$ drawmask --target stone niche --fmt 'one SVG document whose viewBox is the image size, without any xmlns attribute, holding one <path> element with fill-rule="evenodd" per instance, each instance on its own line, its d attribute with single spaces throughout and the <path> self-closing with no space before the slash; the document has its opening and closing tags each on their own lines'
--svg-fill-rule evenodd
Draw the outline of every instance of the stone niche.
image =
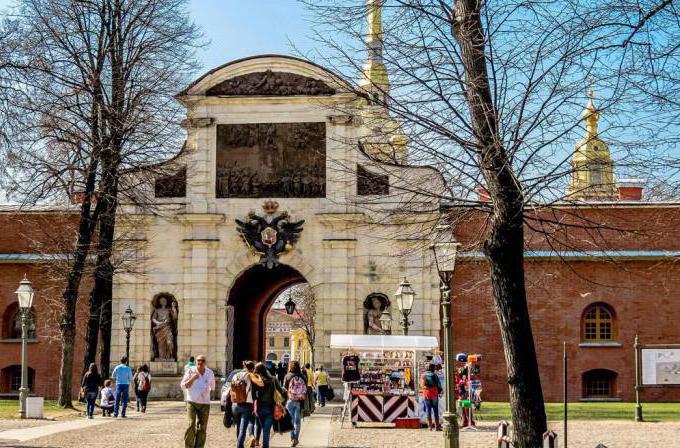
<svg viewBox="0 0 680 448">
<path fill-rule="evenodd" d="M 326 196 L 326 126 L 324 122 L 293 123 L 217 124 L 216 198 L 321 198 Z"/>
</svg>

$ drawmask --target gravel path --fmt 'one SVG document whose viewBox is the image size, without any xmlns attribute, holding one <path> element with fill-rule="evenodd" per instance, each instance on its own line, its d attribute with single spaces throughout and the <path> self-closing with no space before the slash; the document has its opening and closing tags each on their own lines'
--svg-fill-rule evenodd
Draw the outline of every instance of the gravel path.
<svg viewBox="0 0 680 448">
<path fill-rule="evenodd" d="M 569 447 L 594 448 L 601 442 L 609 448 L 653 448 L 680 447 L 680 423 L 641 423 L 614 421 L 600 421 L 595 422 L 579 421 L 569 424 Z M 386 447 L 421 448 L 442 446 L 442 433 L 424 430 L 398 430 L 390 428 L 353 428 L 347 422 L 342 430 L 336 420 L 331 436 L 331 448 L 381 448 Z M 478 431 L 463 431 L 460 436 L 461 448 L 496 448 L 496 426 L 491 423 L 480 423 Z M 555 422 L 549 426 L 559 434 L 563 431 L 561 422 Z M 564 446 L 559 439 L 559 447 Z"/>
<path fill-rule="evenodd" d="M 66 432 L 21 444 L 11 443 L 0 443 L 1 447 L 103 448 L 122 447 L 166 448 L 183 446 L 183 435 L 186 424 L 183 403 L 151 403 L 147 414 L 142 416 L 133 412 L 128 419 L 115 419 L 106 424 L 75 431 Z M 570 424 L 569 446 L 576 448 L 594 448 L 600 441 L 610 448 L 653 448 L 680 447 L 680 423 L 641 423 L 614 421 L 576 421 Z M 352 428 L 348 422 L 342 430 L 336 418 L 332 424 L 329 447 L 338 448 L 426 448 L 442 446 L 442 433 L 423 430 L 398 430 L 391 428 Z M 235 448 L 235 430 L 223 428 L 219 406 L 212 407 L 208 433 L 208 447 Z M 496 446 L 496 430 L 494 422 L 481 422 L 478 431 L 461 433 L 461 448 L 491 448 Z M 26 422 L 12 420 L 0 422 L 0 430 L 25 427 L 32 424 L 51 424 L 55 422 Z M 288 435 L 273 435 L 272 448 L 289 447 Z M 555 422 L 550 427 L 561 434 L 561 422 Z M 340 408 L 334 409 L 325 408 L 323 412 L 340 412 Z"/>
</svg>

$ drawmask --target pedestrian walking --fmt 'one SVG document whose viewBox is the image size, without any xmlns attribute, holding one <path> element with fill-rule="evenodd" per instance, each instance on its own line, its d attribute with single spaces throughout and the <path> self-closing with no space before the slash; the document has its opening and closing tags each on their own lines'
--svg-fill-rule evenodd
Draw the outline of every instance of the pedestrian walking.
<svg viewBox="0 0 680 448">
<path fill-rule="evenodd" d="M 291 433 L 291 447 L 296 447 L 299 443 L 299 439 L 301 430 L 302 414 L 305 400 L 307 396 L 307 379 L 306 375 L 301 369 L 298 361 L 289 361 L 288 372 L 284 379 L 283 387 L 287 390 L 287 397 L 286 408 L 291 416 L 293 423 L 293 430 Z"/>
<path fill-rule="evenodd" d="M 314 396 L 314 372 L 311 367 L 310 363 L 306 363 L 304 371 L 307 377 L 307 398 L 305 402 L 304 415 L 305 417 L 311 415 L 314 411 L 314 405 L 315 401 Z"/>
<path fill-rule="evenodd" d="M 232 380 L 229 392 L 232 404 L 232 411 L 237 430 L 237 448 L 244 448 L 248 429 L 254 409 L 254 385 L 263 386 L 264 384 L 261 379 L 254 372 L 256 364 L 252 361 L 247 361 L 243 364 L 244 370 L 236 374 Z"/>
<path fill-rule="evenodd" d="M 286 391 L 284 390 L 276 377 L 270 375 L 266 367 L 263 363 L 258 363 L 255 367 L 255 373 L 262 381 L 262 386 L 258 385 L 255 390 L 257 415 L 262 429 L 262 448 L 269 448 L 272 429 L 275 418 L 282 418 L 284 411 L 283 406 L 286 395 Z"/>
<path fill-rule="evenodd" d="M 435 371 L 435 363 L 429 363 L 427 370 L 422 376 L 420 382 L 420 386 L 422 390 L 427 415 L 428 427 L 431 430 L 441 431 L 439 411 L 439 395 L 442 391 L 441 383 L 438 376 Z M 434 426 L 432 419 L 434 415 Z"/>
<path fill-rule="evenodd" d="M 94 415 L 95 404 L 99 393 L 100 388 L 102 385 L 102 379 L 98 371 L 97 364 L 91 363 L 88 370 L 83 376 L 81 386 L 81 392 L 86 400 L 87 404 L 87 418 L 92 419 Z"/>
<path fill-rule="evenodd" d="M 105 417 L 111 415 L 114 409 L 115 397 L 114 391 L 112 387 L 112 381 L 108 379 L 104 382 L 104 386 L 100 392 L 100 407 L 102 410 L 102 415 Z"/>
<path fill-rule="evenodd" d="M 329 381 L 330 379 L 328 373 L 324 369 L 324 365 L 319 365 L 317 372 L 315 373 L 315 377 L 314 382 L 317 389 L 317 397 L 320 407 L 324 407 L 325 405 L 329 387 Z"/>
<path fill-rule="evenodd" d="M 207 433 L 206 433 L 210 409 L 211 392 L 215 389 L 215 378 L 211 369 L 207 367 L 207 360 L 205 355 L 199 355 L 196 359 L 196 366 L 186 369 L 180 385 L 185 394 L 187 414 L 189 426 L 186 430 L 184 439 L 186 448 L 203 448 L 205 445 Z"/>
<path fill-rule="evenodd" d="M 196 363 L 195 362 L 195 358 L 194 356 L 190 356 L 188 359 L 188 360 L 184 367 L 184 372 L 186 372 L 186 370 L 192 367 L 195 367 Z"/>
<path fill-rule="evenodd" d="M 116 386 L 115 402 L 114 411 L 114 417 L 118 417 L 120 411 L 121 418 L 126 418 L 126 410 L 129 400 L 129 387 L 131 382 L 132 384 L 133 376 L 132 370 L 128 365 L 128 356 L 124 356 L 120 359 L 120 363 L 115 367 L 111 375 L 111 379 L 115 380 Z"/>
<path fill-rule="evenodd" d="M 136 395 L 137 410 L 142 413 L 146 412 L 148 396 L 151 390 L 151 375 L 147 364 L 143 364 L 139 369 L 134 379 Z"/>
<path fill-rule="evenodd" d="M 280 384 L 283 383 L 284 378 L 287 373 L 287 366 L 285 366 L 283 362 L 279 362 L 278 364 L 276 376 Z"/>
</svg>

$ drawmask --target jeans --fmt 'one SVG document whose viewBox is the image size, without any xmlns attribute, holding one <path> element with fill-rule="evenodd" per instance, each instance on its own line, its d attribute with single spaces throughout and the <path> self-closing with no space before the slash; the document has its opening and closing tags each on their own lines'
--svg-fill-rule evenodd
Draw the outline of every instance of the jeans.
<svg viewBox="0 0 680 448">
<path fill-rule="evenodd" d="M 241 403 L 239 404 L 233 404 L 232 409 L 234 418 L 234 422 L 237 428 L 237 448 L 244 448 L 244 445 L 247 433 L 247 429 L 253 412 L 253 403 Z"/>
<path fill-rule="evenodd" d="M 286 407 L 291 417 L 294 428 L 291 434 L 291 439 L 299 440 L 301 430 L 302 412 L 302 406 L 300 401 L 294 401 L 290 400 L 286 402 Z"/>
<path fill-rule="evenodd" d="M 271 433 L 274 422 L 274 405 L 258 406 L 258 416 L 262 430 L 263 435 L 261 448 L 269 448 Z"/>
<path fill-rule="evenodd" d="M 325 406 L 327 393 L 328 391 L 328 385 L 319 385 L 317 389 L 317 396 L 320 406 Z"/>
<path fill-rule="evenodd" d="M 248 428 L 248 432 L 247 430 L 248 435 L 255 437 L 258 441 L 261 439 L 262 429 L 262 425 L 261 425 L 258 417 L 254 414 L 252 414 Z"/>
<path fill-rule="evenodd" d="M 184 441 L 185 439 L 185 448 L 203 448 L 205 445 L 207 433 L 206 434 L 210 410 L 210 405 L 190 402 L 186 403 L 187 410 L 188 426 L 185 432 Z"/>
<path fill-rule="evenodd" d="M 118 417 L 119 413 L 119 408 L 122 401 L 122 411 L 121 415 L 125 418 L 127 405 L 129 400 L 129 384 L 116 384 L 116 397 L 114 411 L 114 417 Z"/>
<path fill-rule="evenodd" d="M 87 415 L 90 417 L 94 415 L 95 405 L 96 400 L 98 395 L 99 394 L 95 391 L 96 392 L 87 392 L 86 394 L 87 408 Z"/>
<path fill-rule="evenodd" d="M 136 397 L 136 403 L 138 408 L 137 410 L 142 412 L 143 414 L 146 410 L 147 406 L 147 402 L 149 391 L 138 390 Z"/>
<path fill-rule="evenodd" d="M 424 400 L 426 411 L 427 417 L 430 418 L 433 412 L 435 419 L 439 419 L 439 400 L 440 399 L 436 398 L 434 399 L 426 399 Z"/>
</svg>

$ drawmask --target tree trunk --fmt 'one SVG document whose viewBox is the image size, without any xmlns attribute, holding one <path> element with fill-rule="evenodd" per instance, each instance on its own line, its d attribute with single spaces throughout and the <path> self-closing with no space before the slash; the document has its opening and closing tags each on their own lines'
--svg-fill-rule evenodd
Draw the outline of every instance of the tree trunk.
<svg viewBox="0 0 680 448">
<path fill-rule="evenodd" d="M 523 222 L 524 200 L 519 180 L 515 177 L 510 160 L 498 132 L 498 116 L 492 98 L 486 63 L 484 30 L 480 12 L 482 3 L 475 0 L 459 0 L 455 2 L 454 36 L 460 46 L 461 58 L 465 69 L 467 102 L 469 107 L 480 167 L 490 195 L 494 212 L 490 234 L 484 245 L 484 251 L 490 267 L 490 276 L 505 355 L 514 427 L 515 443 L 516 448 L 535 448 L 542 445 L 542 436 L 547 427 L 542 391 L 526 296 L 523 261 L 524 241 Z"/>
<path fill-rule="evenodd" d="M 95 283 L 92 293 L 97 299 L 101 306 L 98 324 L 101 335 L 102 345 L 100 355 L 100 367 L 104 377 L 108 377 L 109 372 L 111 349 L 112 303 L 112 287 L 114 270 L 111 260 L 114 239 L 116 206 L 115 193 L 115 186 L 106 185 L 107 190 L 103 193 L 108 199 L 100 218 L 99 240 L 97 249 L 98 253 L 95 271 Z"/>
<path fill-rule="evenodd" d="M 102 308 L 100 300 L 98 300 L 100 296 L 95 294 L 96 286 L 96 278 L 95 280 L 95 286 L 90 293 L 89 313 L 85 341 L 85 349 L 83 363 L 83 374 L 86 372 L 90 364 L 96 361 L 98 347 L 101 313 Z"/>
<path fill-rule="evenodd" d="M 67 277 L 67 284 L 62 296 L 64 309 L 60 325 L 62 341 L 62 350 L 59 385 L 59 395 L 58 402 L 61 407 L 72 408 L 72 384 L 74 349 L 76 334 L 76 311 L 79 288 L 88 255 L 99 207 L 99 203 L 91 216 L 91 201 L 93 197 L 97 166 L 97 160 L 92 160 L 90 166 L 80 216 L 78 239 L 76 245 L 73 264 Z"/>
</svg>

